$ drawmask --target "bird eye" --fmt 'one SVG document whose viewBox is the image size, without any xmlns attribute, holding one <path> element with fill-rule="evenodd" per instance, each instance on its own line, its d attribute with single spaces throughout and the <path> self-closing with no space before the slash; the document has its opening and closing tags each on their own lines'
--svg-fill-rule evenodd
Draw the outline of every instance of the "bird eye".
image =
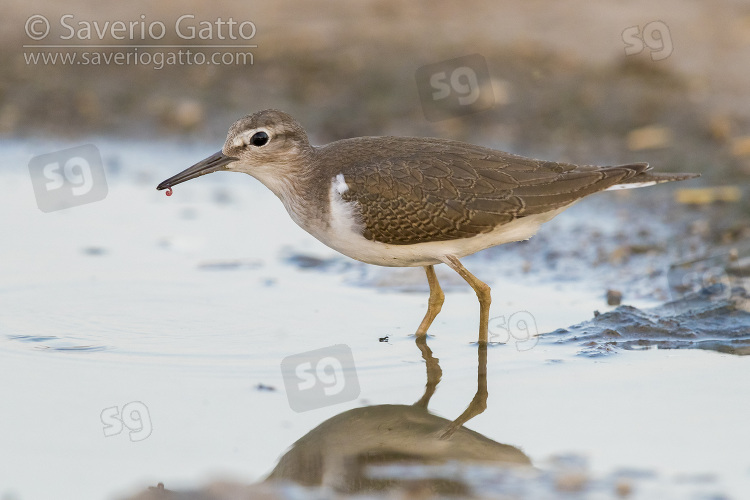
<svg viewBox="0 0 750 500">
<path fill-rule="evenodd" d="M 269 138 L 268 133 L 261 131 L 255 133 L 250 140 L 251 144 L 259 147 L 264 145 L 268 142 Z"/>
</svg>

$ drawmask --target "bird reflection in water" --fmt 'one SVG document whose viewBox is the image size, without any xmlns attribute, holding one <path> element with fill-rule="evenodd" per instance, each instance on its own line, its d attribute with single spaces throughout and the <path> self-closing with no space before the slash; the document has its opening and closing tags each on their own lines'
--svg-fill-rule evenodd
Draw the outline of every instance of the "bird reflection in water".
<svg viewBox="0 0 750 500">
<path fill-rule="evenodd" d="M 442 477 L 428 470 L 448 463 L 509 466 L 531 466 L 530 459 L 518 448 L 494 441 L 462 426 L 468 421 L 485 410 L 487 397 L 487 345 L 480 343 L 478 347 L 478 385 L 476 394 L 465 411 L 452 422 L 429 412 L 427 408 L 441 378 L 442 371 L 426 342 L 426 336 L 418 336 L 416 342 L 426 363 L 427 381 L 423 396 L 414 405 L 375 405 L 348 410 L 325 421 L 302 437 L 281 458 L 266 480 L 270 482 L 289 481 L 305 486 L 324 487 L 347 493 L 359 493 L 400 488 L 418 485 L 420 490 L 441 494 L 466 494 L 470 488 L 456 477 Z M 415 474 L 421 478 L 415 483 Z"/>
</svg>

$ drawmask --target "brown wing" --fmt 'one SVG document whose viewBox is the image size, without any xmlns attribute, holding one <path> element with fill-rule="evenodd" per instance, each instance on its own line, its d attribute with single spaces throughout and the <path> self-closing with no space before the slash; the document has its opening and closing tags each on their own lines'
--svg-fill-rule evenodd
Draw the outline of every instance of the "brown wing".
<svg viewBox="0 0 750 500">
<path fill-rule="evenodd" d="M 360 158 L 342 173 L 349 188 L 342 196 L 343 200 L 359 202 L 366 239 L 392 244 L 409 244 L 465 238 L 490 231 L 517 218 L 550 211 L 566 206 L 585 196 L 619 183 L 648 169 L 645 163 L 612 167 L 583 166 L 535 160 L 453 141 L 425 140 L 398 145 L 393 143 L 404 138 L 379 138 L 392 141 L 380 149 L 381 153 L 366 159 Z"/>
</svg>

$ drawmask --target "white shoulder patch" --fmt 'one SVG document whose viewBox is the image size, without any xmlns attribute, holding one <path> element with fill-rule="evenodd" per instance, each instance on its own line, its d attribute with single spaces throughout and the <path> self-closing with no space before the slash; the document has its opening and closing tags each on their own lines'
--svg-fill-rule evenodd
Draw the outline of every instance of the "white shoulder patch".
<svg viewBox="0 0 750 500">
<path fill-rule="evenodd" d="M 345 179 L 342 173 L 339 173 L 333 181 L 333 186 L 336 192 L 341 195 L 349 190 L 349 186 L 346 184 Z"/>
</svg>

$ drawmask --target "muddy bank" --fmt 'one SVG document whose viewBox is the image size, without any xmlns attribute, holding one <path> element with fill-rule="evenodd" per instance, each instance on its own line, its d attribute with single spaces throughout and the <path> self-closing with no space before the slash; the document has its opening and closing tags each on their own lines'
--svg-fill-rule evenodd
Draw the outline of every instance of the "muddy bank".
<svg viewBox="0 0 750 500">
<path fill-rule="evenodd" d="M 613 354 L 621 350 L 635 350 L 655 347 L 661 349 L 701 349 L 736 355 L 750 355 L 750 298 L 744 288 L 738 287 L 728 290 L 721 282 L 717 284 L 655 308 L 643 310 L 630 306 L 621 306 L 613 311 L 600 314 L 596 312 L 594 318 L 586 322 L 546 334 L 543 338 L 558 343 L 580 345 L 579 355 L 600 356 Z"/>
</svg>

